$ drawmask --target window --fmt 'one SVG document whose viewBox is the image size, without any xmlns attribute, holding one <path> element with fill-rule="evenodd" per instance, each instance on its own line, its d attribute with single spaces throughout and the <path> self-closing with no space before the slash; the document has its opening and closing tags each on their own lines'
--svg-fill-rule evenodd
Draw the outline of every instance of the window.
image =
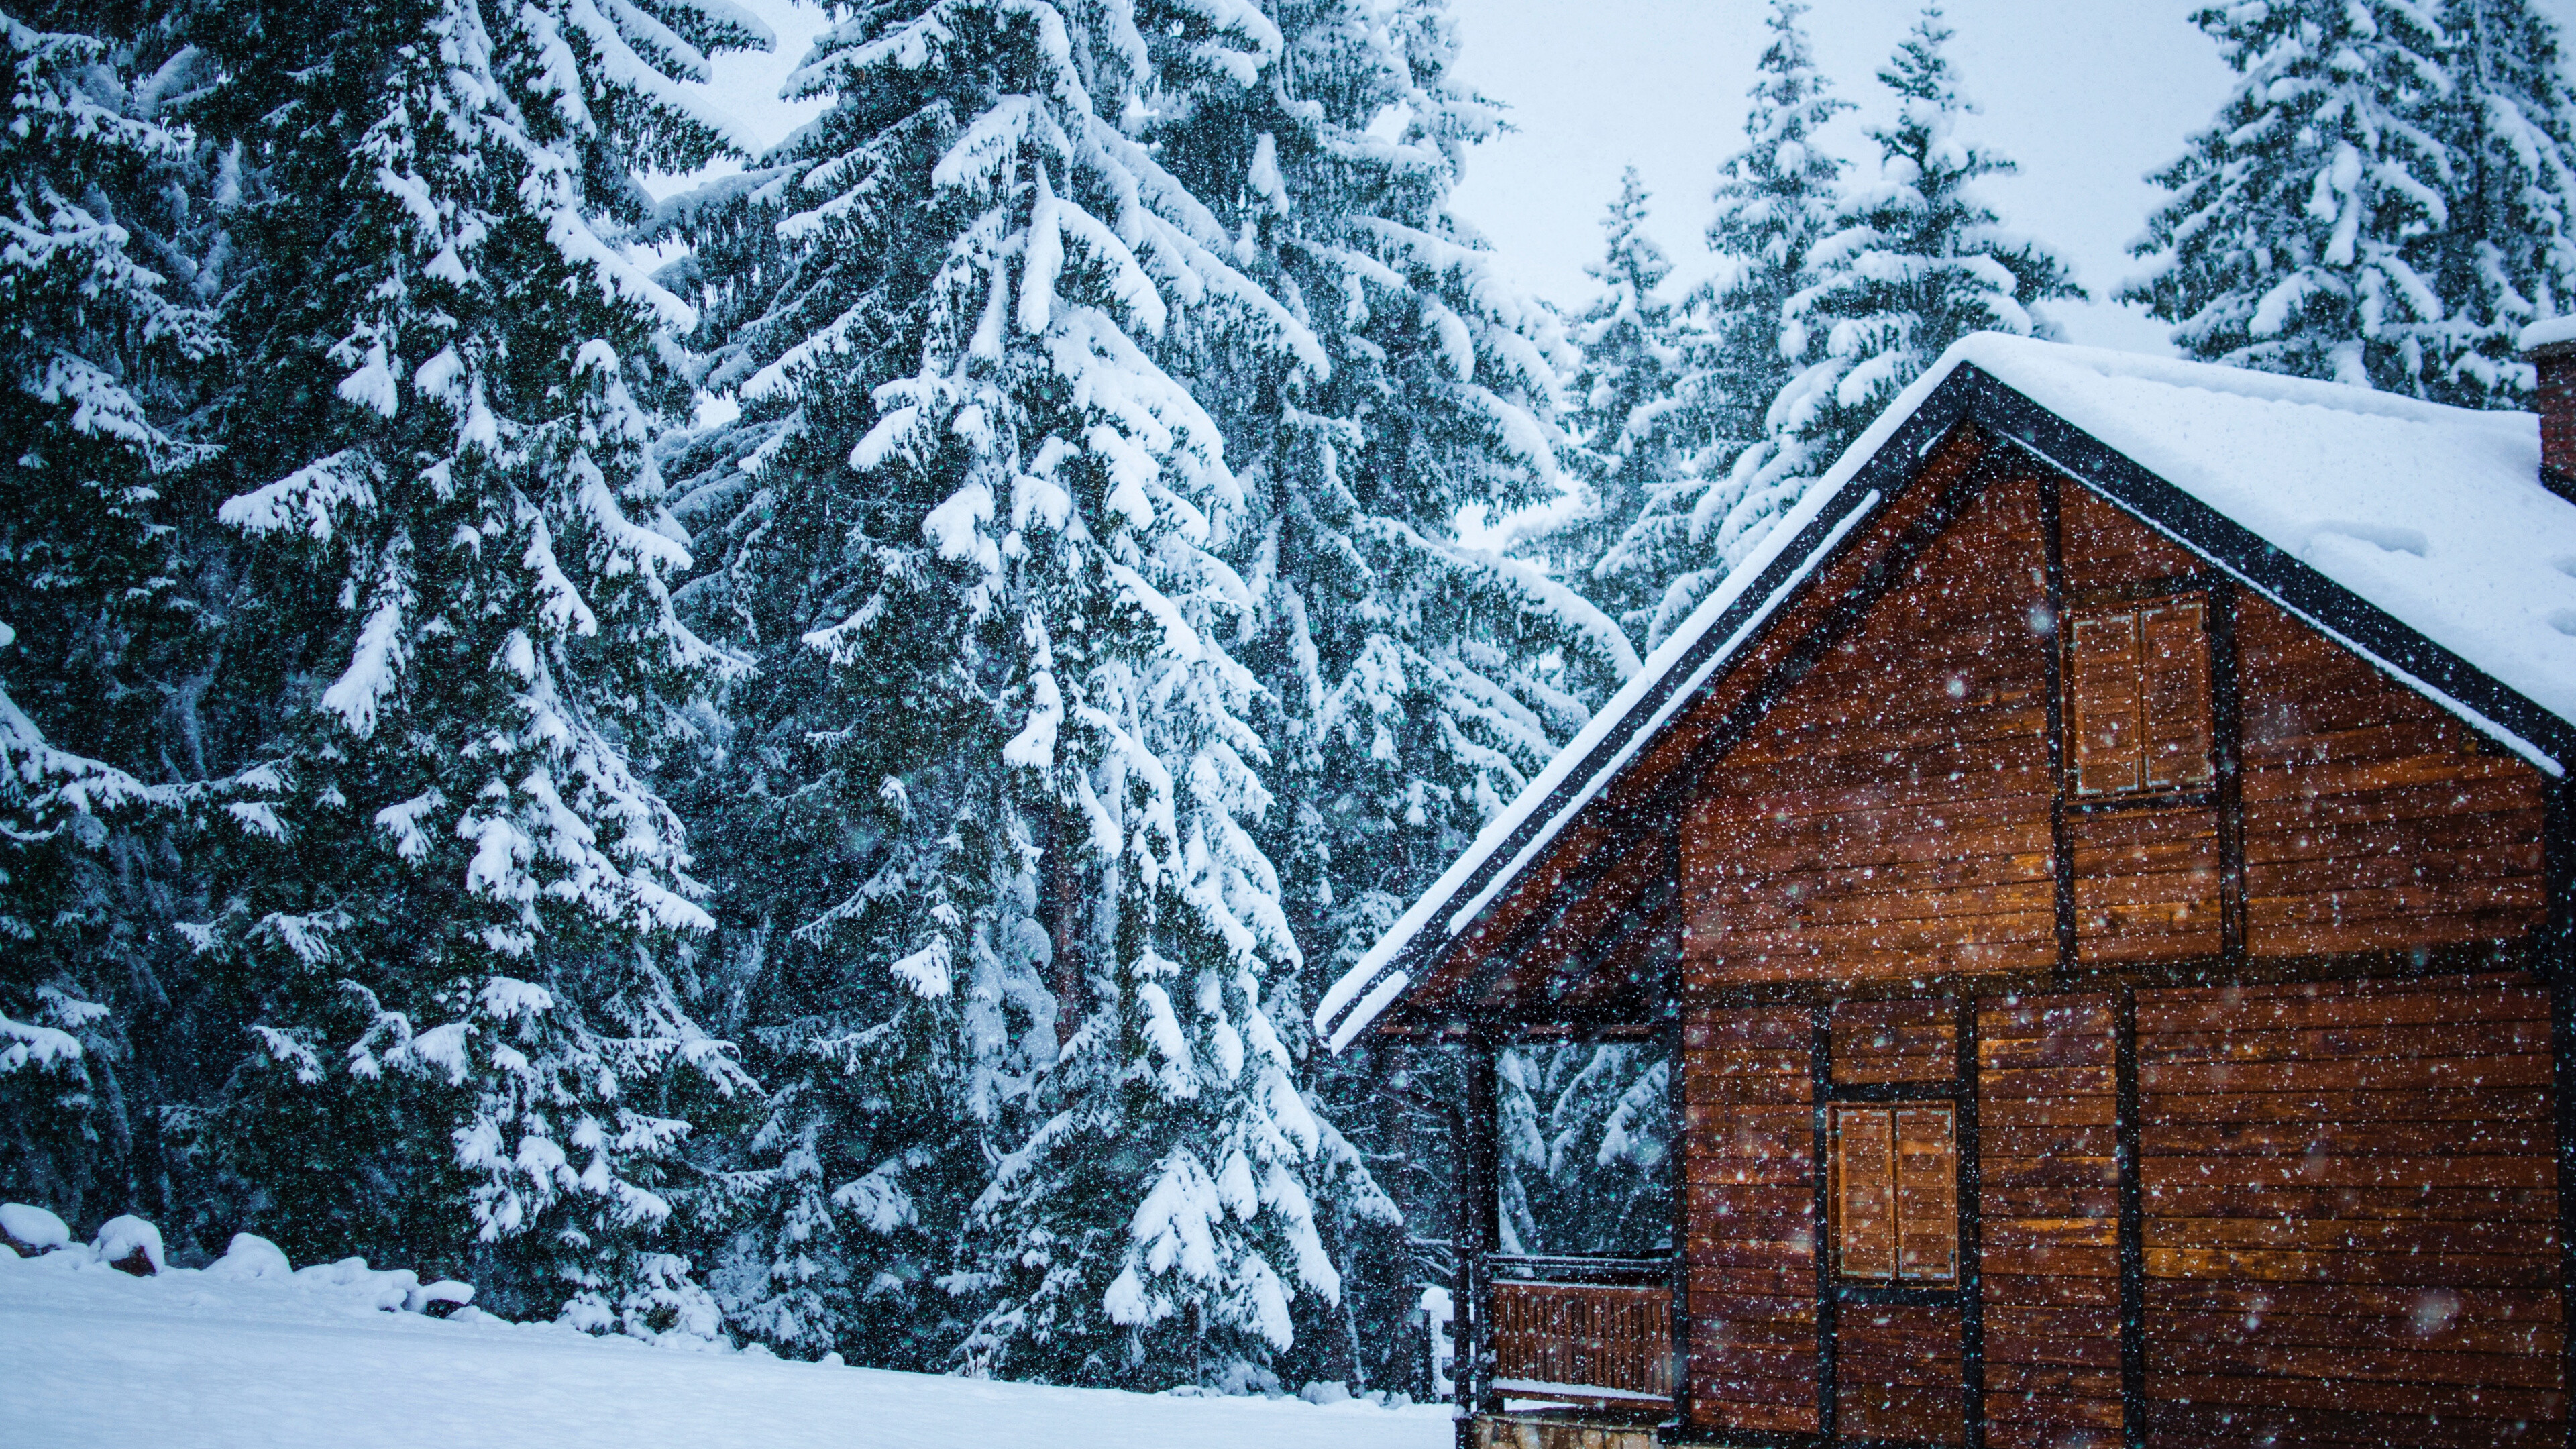
<svg viewBox="0 0 2576 1449">
<path fill-rule="evenodd" d="M 1532 1043 L 1502 1048 L 1497 1059 L 1499 1247 L 1508 1256 L 1633 1257 L 1669 1252 L 1673 1244 L 1671 1055 L 1666 1042 Z"/>
<path fill-rule="evenodd" d="M 1844 1278 L 1894 1283 L 1953 1284 L 1958 1276 L 1958 1156 L 1954 1105 L 1944 1103 L 1894 1106 L 1835 1105 L 1831 1109 L 1831 1182 L 1837 1267 Z"/>
<path fill-rule="evenodd" d="M 2067 656 L 2066 723 L 2073 794 L 2082 797 L 2185 791 L 2209 786 L 2213 781 L 2210 655 L 2205 596 L 2179 596 L 2125 609 L 2080 611 L 2071 617 Z"/>
</svg>

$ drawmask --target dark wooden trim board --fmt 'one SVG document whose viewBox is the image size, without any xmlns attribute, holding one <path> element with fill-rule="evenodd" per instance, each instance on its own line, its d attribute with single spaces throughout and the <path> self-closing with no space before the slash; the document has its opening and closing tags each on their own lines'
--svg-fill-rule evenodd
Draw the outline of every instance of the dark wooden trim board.
<svg viewBox="0 0 2576 1449">
<path fill-rule="evenodd" d="M 2561 1389 L 2576 1397 L 2576 1111 L 2570 1108 L 2576 1101 L 2576 778 L 2557 781 L 2548 793 L 2542 844 L 2551 912 L 2538 965 L 2549 986 L 2552 1010 L 2553 1088 L 2561 1312 L 2564 1329 Z M 2576 1449 L 2576 1405 L 2570 1406 L 2565 1427 L 2565 1444 Z"/>
<path fill-rule="evenodd" d="M 1831 1176 L 1831 1003 L 1821 1003 L 1812 1008 L 1810 1058 L 1813 1110 L 1813 1253 L 1817 1323 L 1817 1379 L 1819 1438 L 1828 1442 L 1836 1438 L 1838 1409 L 1836 1388 L 1839 1333 L 1832 1233 Z"/>
<path fill-rule="evenodd" d="M 1982 1153 L 1979 1122 L 1981 1087 L 1978 1010 L 1974 998 L 1956 997 L 1958 1054 L 1957 1121 L 1959 1165 L 1959 1300 L 1961 1312 L 1964 1449 L 1984 1449 L 1986 1442 L 1986 1408 L 1982 1220 Z"/>
<path fill-rule="evenodd" d="M 2121 1403 L 2124 1443 L 2131 1449 L 2144 1449 L 2146 1438 L 2143 1208 L 2140 1174 L 2141 1120 L 2137 1044 L 2135 987 L 2123 985 L 2114 995 L 2115 1099 L 2115 1155 L 2118 1172 L 2118 1243 Z"/>
</svg>

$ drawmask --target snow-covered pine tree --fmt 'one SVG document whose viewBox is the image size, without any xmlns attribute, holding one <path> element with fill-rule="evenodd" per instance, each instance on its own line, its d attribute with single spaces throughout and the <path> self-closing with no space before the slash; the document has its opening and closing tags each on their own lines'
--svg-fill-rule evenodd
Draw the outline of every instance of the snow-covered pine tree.
<svg viewBox="0 0 2576 1449">
<path fill-rule="evenodd" d="M 1497 109 L 1449 75 L 1458 39 L 1444 0 L 1414 0 L 1389 8 L 1343 2 L 1283 9 L 1291 64 L 1249 156 L 1235 155 L 1260 272 L 1323 342 L 1328 374 L 1207 380 L 1262 508 L 1245 571 L 1264 602 L 1262 639 L 1248 652 L 1269 691 L 1294 810 L 1275 820 L 1275 855 L 1293 861 L 1291 907 L 1302 937 L 1333 957 L 1319 986 L 1366 947 L 1635 667 L 1635 654 L 1612 620 L 1531 564 L 1460 547 L 1455 518 L 1471 503 L 1508 513 L 1563 490 L 1556 376 L 1566 354 L 1554 317 L 1499 276 L 1490 251 L 1446 207 L 1466 148 L 1498 125 Z M 1214 149 L 1173 141 L 1182 156 Z"/>
<path fill-rule="evenodd" d="M 305 1257 L 347 1252 L 472 1272 L 505 1305 L 641 1334 L 710 1335 L 716 1315 L 683 1259 L 657 1249 L 690 1104 L 747 1086 L 728 1048 L 695 1025 L 670 970 L 679 940 L 705 927 L 679 822 L 643 776 L 707 681 L 735 666 L 675 619 L 666 584 L 688 562 L 650 451 L 655 412 L 686 397 L 661 330 L 688 311 L 624 257 L 615 228 L 640 213 L 634 169 L 696 166 L 727 143 L 697 96 L 709 49 L 766 42 L 759 25 L 720 0 L 655 0 L 603 10 L 578 0 L 365 0 L 327 7 L 229 0 L 206 11 L 197 34 L 225 63 L 211 109 L 243 142 L 250 272 L 228 312 L 242 364 L 221 416 L 240 489 L 220 513 L 247 541 L 246 586 L 227 602 L 228 689 L 273 711 L 242 752 L 270 759 L 287 788 L 274 805 L 240 807 L 265 840 L 215 858 L 217 912 L 195 932 L 205 966 L 245 999 L 254 1034 L 221 1099 L 194 1121 L 202 1161 L 239 1182 L 241 1220 Z"/>
<path fill-rule="evenodd" d="M 1634 166 L 1623 171 L 1621 190 L 1604 215 L 1605 253 L 1586 269 L 1602 289 L 1571 328 L 1569 339 L 1581 359 L 1572 384 L 1574 404 L 1566 422 L 1579 447 L 1571 453 L 1581 489 L 1566 517 L 1520 540 L 1514 552 L 1534 558 L 1599 606 L 1623 619 L 1660 593 L 1660 582 L 1641 569 L 1610 567 L 1615 548 L 1653 498 L 1668 490 L 1681 462 L 1675 408 L 1686 353 L 1674 306 L 1657 292 L 1672 270 L 1667 256 L 1645 231 L 1650 198 Z"/>
<path fill-rule="evenodd" d="M 2442 110 L 2460 89 L 2445 63 L 2448 41 L 2436 7 L 2413 0 L 2275 0 L 2264 5 L 2205 5 L 2194 17 L 2241 79 L 2210 128 L 2191 139 L 2183 156 L 2152 179 L 2172 193 L 2131 250 L 2149 265 L 2118 294 L 2173 325 L 2172 341 L 2191 357 L 2424 396 L 2446 361 L 2427 349 L 2447 315 L 2431 262 L 2434 235 L 2468 218 L 2453 215 L 2460 163 L 2441 125 Z"/>
<path fill-rule="evenodd" d="M 2033 308 L 2046 301 L 2084 296 L 2061 259 L 2039 242 L 2004 228 L 1975 183 L 2016 169 L 2012 161 L 1958 136 L 1958 121 L 1974 110 L 1962 97 L 1943 49 L 1952 34 L 1937 7 L 1926 7 L 1880 76 L 1898 102 L 1895 122 L 1871 130 L 1882 151 L 1878 180 L 1856 189 L 1841 207 L 1842 229 L 1817 243 L 1809 259 L 1816 278 L 1787 302 L 1782 349 L 1801 368 L 1773 399 L 1764 417 L 1764 436 L 1737 459 L 1725 483 L 1697 505 L 1711 548 L 1729 566 L 1743 556 L 1904 388 L 1956 341 L 1980 329 L 2047 338 L 2054 328 Z"/>
<path fill-rule="evenodd" d="M 2440 131 L 2452 153 L 2456 180 L 2448 201 L 2449 224 L 2428 238 L 2439 257 L 2427 270 L 2446 316 L 2430 333 L 2423 375 L 2427 396 L 2460 406 L 2525 408 L 2538 379 L 2518 354 L 2517 335 L 2532 322 L 2576 310 L 2576 91 L 2567 79 L 2557 26 L 2530 0 L 2451 0 L 2442 13 L 2453 44 L 2448 72 L 2454 90 L 2441 100 Z"/>
<path fill-rule="evenodd" d="M 755 661 L 756 674 L 720 695 L 710 747 L 671 766 L 676 802 L 699 840 L 721 934 L 705 959 L 765 1093 L 757 1118 L 710 1157 L 746 1189 L 712 1283 L 735 1331 L 788 1352 L 920 1370 L 944 1367 L 970 1312 L 939 1286 L 994 1159 L 1024 1125 L 1026 1089 L 1058 1051 L 1042 895 L 1048 811 L 1031 816 L 1000 755 L 1015 730 L 1000 694 L 1021 636 L 984 558 L 949 554 L 924 524 L 959 481 L 935 469 L 856 471 L 851 452 L 881 417 L 875 390 L 922 368 L 938 272 L 966 219 L 953 192 L 944 207 L 922 205 L 954 125 L 929 112 L 955 96 L 873 88 L 853 58 L 925 6 L 845 8 L 787 87 L 832 107 L 752 169 L 666 203 L 659 227 L 692 249 L 663 275 L 700 305 L 705 389 L 740 412 L 664 440 L 703 569 L 676 593 L 685 618 Z"/>
<path fill-rule="evenodd" d="M 1253 255 L 1249 270 L 1319 339 L 1330 370 L 1247 365 L 1218 351 L 1179 364 L 1222 423 L 1255 508 L 1236 557 L 1259 602 L 1258 632 L 1241 651 L 1257 675 L 1281 807 L 1265 819 L 1261 839 L 1283 872 L 1288 916 L 1315 969 L 1271 1014 L 1301 1056 L 1311 996 L 1347 968 L 1636 665 L 1615 623 L 1533 564 L 1459 547 L 1455 519 L 1471 503 L 1506 512 L 1562 492 L 1557 382 L 1566 355 L 1555 317 L 1504 280 L 1482 240 L 1448 211 L 1466 149 L 1498 126 L 1498 109 L 1454 78 L 1458 26 L 1443 0 L 1275 4 L 1286 60 L 1244 94 L 1243 114 L 1205 104 L 1177 113 L 1155 133 L 1169 164 L 1202 195 L 1235 199 L 1226 219 Z M 1324 1207 L 1326 1247 L 1348 1271 L 1341 1315 L 1299 1372 L 1385 1383 L 1389 1365 L 1372 1363 L 1446 1256 L 1435 1244 L 1416 1252 L 1353 1156 L 1349 1191 Z M 1390 1062 L 1365 1046 L 1312 1063 L 1321 1116 L 1397 1152 L 1419 1116 L 1380 1088 L 1443 1079 L 1437 1064 Z M 1414 1238 L 1446 1233 L 1445 1205 L 1423 1200 Z"/>
<path fill-rule="evenodd" d="M 1808 7 L 1796 0 L 1774 0 L 1767 21 L 1773 35 L 1761 58 L 1745 126 L 1746 145 L 1721 166 L 1708 242 L 1726 269 L 1691 299 L 1685 318 L 1692 333 L 1674 389 L 1672 428 L 1687 441 L 1676 466 L 1655 484 L 1594 571 L 1605 594 L 1636 598 L 1622 622 L 1650 647 L 1659 643 L 1725 575 L 1735 554 L 1716 549 L 1709 535 L 1721 525 L 1732 464 L 1764 431 L 1765 409 L 1799 370 L 1782 346 L 1788 304 L 1813 282 L 1809 261 L 1818 243 L 1838 230 L 1839 188 L 1849 164 L 1826 150 L 1820 134 L 1836 114 L 1849 109 L 1816 66 L 1801 19 Z"/>
<path fill-rule="evenodd" d="M 1313 337 L 1232 262 L 1234 237 L 1155 152 L 1155 121 L 1261 80 L 1281 48 L 1276 29 L 1250 8 L 1184 5 L 1095 8 L 937 0 L 846 10 L 790 86 L 836 99 L 744 203 L 783 207 L 791 247 L 771 298 L 708 379 L 744 395 L 743 419 L 685 443 L 693 515 L 730 550 L 706 604 L 733 608 L 766 657 L 796 640 L 823 667 L 787 665 L 796 704 L 739 709 L 731 750 L 777 824 L 847 832 L 813 882 L 753 881 L 772 962 L 801 954 L 803 979 L 776 977 L 764 1036 L 816 1091 L 775 1104 L 781 1142 L 806 1132 L 828 1149 L 744 1245 L 744 1319 L 865 1314 L 870 1273 L 910 1251 L 888 1224 L 964 1219 L 965 1261 L 942 1281 L 969 1322 L 955 1361 L 972 1372 L 1147 1384 L 1256 1381 L 1293 1342 L 1295 1316 L 1339 1291 L 1314 1220 L 1350 1187 L 1355 1156 L 1313 1111 L 1278 1023 L 1303 1014 L 1277 874 L 1247 831 L 1270 810 L 1249 676 L 1226 652 L 1256 602 L 1222 557 L 1247 509 L 1215 423 L 1157 359 L 1223 355 L 1250 369 L 1323 370 Z M 972 1202 L 949 1201 L 960 1164 L 988 1169 Z M 807 1272 L 852 1286 L 798 1299 Z M 870 1083 L 908 1093 L 879 1113 Z M 826 1050 L 873 1052 L 843 1073 Z M 996 1167 L 958 1149 L 1007 1146 Z"/>
<path fill-rule="evenodd" d="M 1 14 L 12 124 L 0 128 L 0 411 L 0 730 L 0 1103 L 0 1184 L 78 1217 L 95 1211 L 84 1190 L 115 1190 L 132 1146 L 119 1070 L 135 971 L 121 923 L 109 826 L 179 804 L 174 787 L 146 782 L 152 700 L 127 668 L 134 639 L 172 615 L 165 485 L 208 451 L 171 433 L 184 382 L 215 348 L 214 324 L 140 260 L 139 210 L 192 149 L 136 98 L 108 41 L 97 35 L 39 28 Z"/>
</svg>

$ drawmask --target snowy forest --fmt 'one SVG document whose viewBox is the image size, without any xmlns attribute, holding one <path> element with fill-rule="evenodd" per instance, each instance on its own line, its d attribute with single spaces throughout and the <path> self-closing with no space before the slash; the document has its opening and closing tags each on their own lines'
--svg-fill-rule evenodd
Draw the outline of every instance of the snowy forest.
<svg viewBox="0 0 2576 1449">
<path fill-rule="evenodd" d="M 1738 149 L 1687 208 L 1723 265 L 1676 278 L 1634 175 L 1606 217 L 1593 297 L 1562 311 L 1515 288 L 1450 194 L 1509 110 L 1455 78 L 1463 31 L 1443 0 L 842 0 L 788 84 L 821 118 L 764 148 L 712 102 L 710 57 L 777 42 L 730 0 L 0 0 L 10 74 L 0 269 L 0 1193 L 84 1224 L 141 1213 L 192 1263 L 248 1230 L 304 1261 L 352 1255 L 475 1283 L 485 1307 L 674 1344 L 758 1343 L 788 1357 L 1141 1389 L 1411 1386 L 1423 1288 L 1448 1282 L 1454 1070 L 1437 1048 L 1323 1050 L 1314 1002 L 1709 594 L 1894 396 L 1969 332 L 2055 337 L 2047 308 L 2084 295 L 2036 216 L 2000 217 L 1980 183 L 2002 173 L 1928 8 L 1872 78 L 1822 74 L 1798 0 L 1771 0 L 1766 39 Z M 2576 108 L 2553 26 L 2531 0 L 2244 0 L 2192 15 L 2238 78 L 2205 130 L 2177 138 L 2117 297 L 2159 319 L 2183 355 L 2484 408 L 2521 407 L 2536 383 L 2517 333 L 2576 308 Z M 1534 1253 L 1668 1248 L 1666 1062 L 1653 1050 L 1576 1044 L 1514 1051 L 1501 1074 L 1507 1244 Z M 1857 107 L 1871 144 L 1836 155 L 1829 123 Z"/>
</svg>

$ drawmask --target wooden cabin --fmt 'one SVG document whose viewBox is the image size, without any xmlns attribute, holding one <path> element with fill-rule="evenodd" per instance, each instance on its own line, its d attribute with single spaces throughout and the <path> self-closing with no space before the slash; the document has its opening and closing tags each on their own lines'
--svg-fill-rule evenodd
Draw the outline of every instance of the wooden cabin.
<svg viewBox="0 0 2576 1449">
<path fill-rule="evenodd" d="M 1320 1006 L 1316 1026 L 1337 1051 L 1364 1032 L 1467 1053 L 1457 1336 L 1462 1445 L 2471 1445 L 2567 1442 L 2576 968 L 2576 850 L 2567 767 L 2576 750 L 2576 423 L 2552 418 L 2549 467 L 2531 414 L 2460 412 L 2343 387 L 1985 335 L 1964 341 L 1911 390 Z M 1495 1059 L 1518 1042 L 1656 1042 L 1671 1053 L 1673 1251 L 1614 1258 L 1500 1252 L 1495 1197 Z M 2543 361 L 2565 407 L 2576 344 Z"/>
</svg>

